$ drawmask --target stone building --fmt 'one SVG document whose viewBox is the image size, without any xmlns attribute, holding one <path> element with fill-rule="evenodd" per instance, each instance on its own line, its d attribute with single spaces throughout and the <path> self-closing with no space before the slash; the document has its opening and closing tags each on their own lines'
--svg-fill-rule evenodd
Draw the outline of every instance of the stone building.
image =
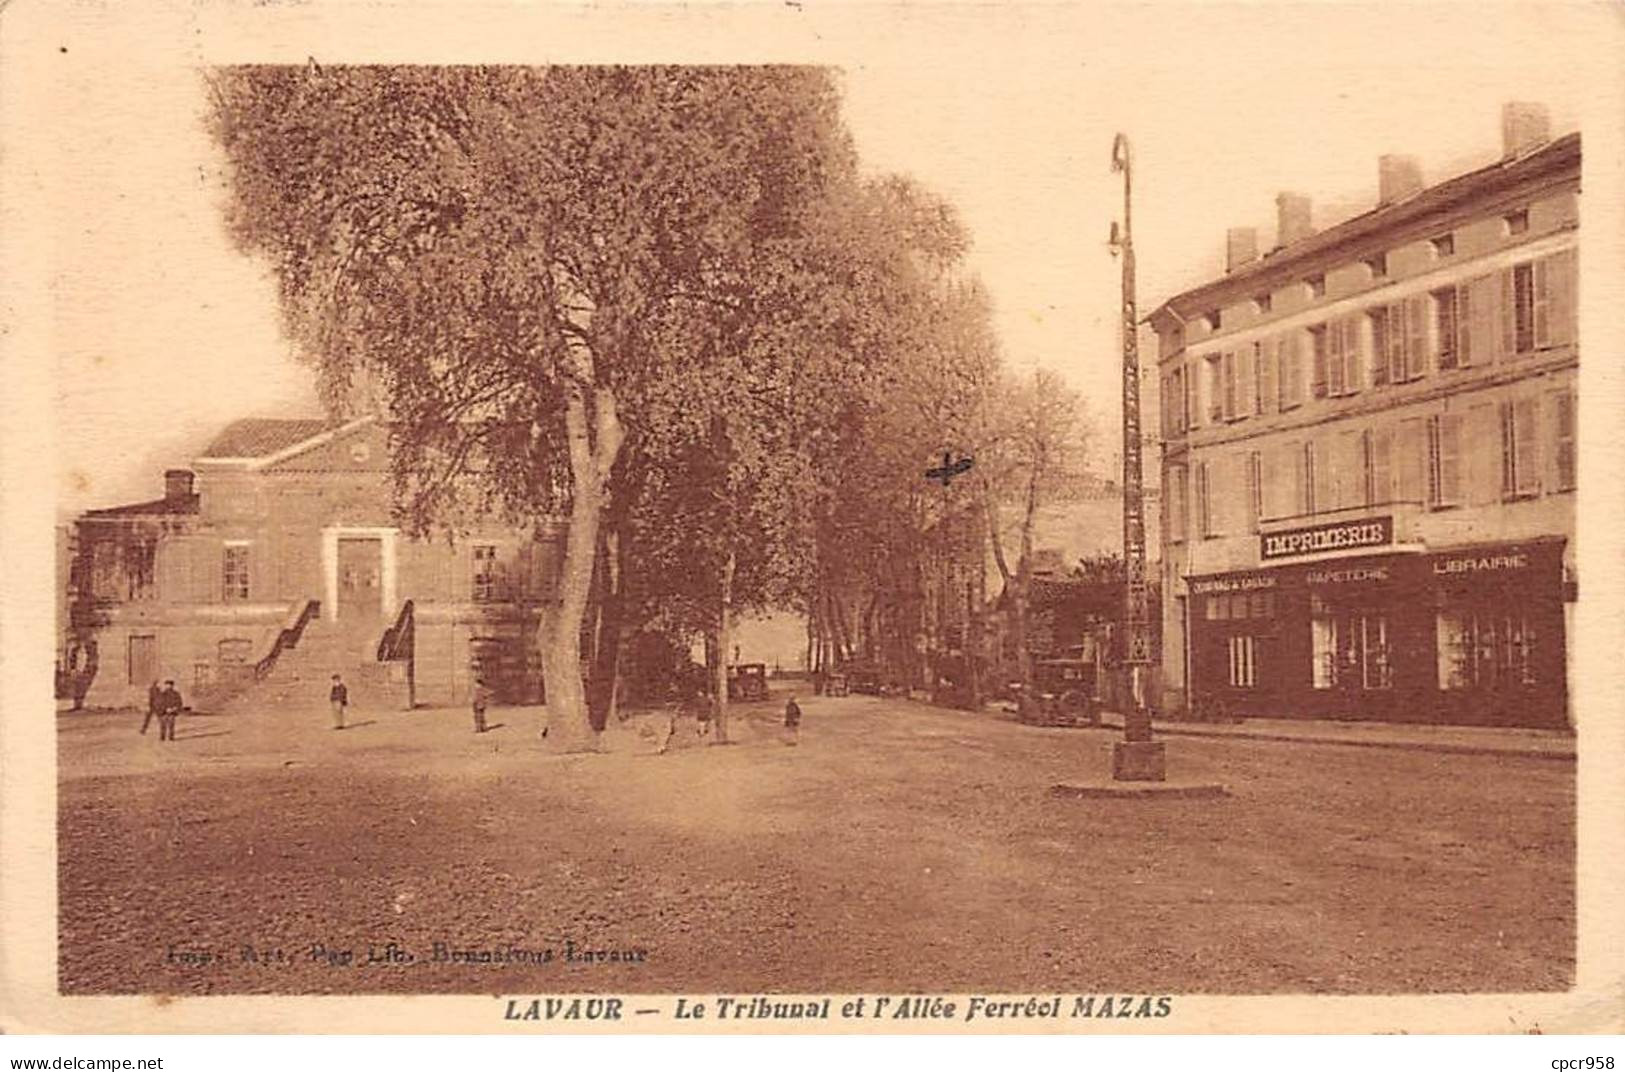
<svg viewBox="0 0 1625 1072">
<path fill-rule="evenodd" d="M 163 498 L 86 512 L 73 525 L 65 661 L 89 669 L 83 700 L 90 707 L 140 703 L 153 679 L 173 678 L 194 707 L 219 706 L 251 686 L 269 703 L 297 696 L 323 702 L 331 673 L 343 673 L 356 701 L 395 704 L 461 702 L 479 671 L 507 701 L 535 701 L 541 692 L 533 638 L 558 562 L 558 533 L 537 536 L 498 525 L 479 526 L 457 538 L 411 538 L 392 515 L 387 430 L 371 417 L 336 426 L 322 421 L 254 419 L 231 423 L 187 467 L 166 471 Z"/>
<path fill-rule="evenodd" d="M 1154 313 L 1162 403 L 1164 707 L 1283 717 L 1333 717 L 1561 726 L 1567 721 L 1568 637 L 1575 595 L 1576 258 L 1581 154 L 1578 133 L 1551 139 L 1544 108 L 1516 103 L 1503 110 L 1503 156 L 1488 166 L 1428 187 L 1411 158 L 1382 156 L 1376 207 L 1316 234 L 1306 197 L 1281 194 L 1277 246 L 1260 257 L 1252 229 L 1230 231 L 1226 275 L 1167 300 Z"/>
</svg>

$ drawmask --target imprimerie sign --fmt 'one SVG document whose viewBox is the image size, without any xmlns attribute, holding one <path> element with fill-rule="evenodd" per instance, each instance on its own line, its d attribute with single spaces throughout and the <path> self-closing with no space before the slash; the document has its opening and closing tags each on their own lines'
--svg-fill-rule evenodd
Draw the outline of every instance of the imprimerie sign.
<svg viewBox="0 0 1625 1072">
<path fill-rule="evenodd" d="M 1266 560 L 1316 553 L 1386 545 L 1391 543 L 1393 538 L 1393 525 L 1391 515 L 1344 522 L 1337 522 L 1265 534 L 1260 537 L 1260 558 Z"/>
</svg>

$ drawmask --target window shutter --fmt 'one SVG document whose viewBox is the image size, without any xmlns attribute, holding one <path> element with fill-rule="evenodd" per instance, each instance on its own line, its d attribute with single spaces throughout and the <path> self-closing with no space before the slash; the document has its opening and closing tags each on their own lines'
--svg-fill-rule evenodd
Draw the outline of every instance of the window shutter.
<svg viewBox="0 0 1625 1072">
<path fill-rule="evenodd" d="M 1312 392 L 1314 397 L 1323 399 L 1328 393 L 1328 376 L 1330 333 L 1329 326 L 1321 325 L 1318 329 L 1312 330 L 1310 335 L 1312 350 Z"/>
<path fill-rule="evenodd" d="M 1464 284 L 1456 288 L 1455 330 L 1457 339 L 1457 365 L 1468 368 L 1473 362 L 1473 303 L 1471 297 L 1471 286 Z"/>
<path fill-rule="evenodd" d="M 1513 404 L 1509 401 L 1502 401 L 1500 405 L 1501 451 L 1501 488 L 1503 496 L 1510 496 L 1516 492 L 1516 458 L 1515 447 L 1516 433 Z"/>
<path fill-rule="evenodd" d="M 1517 352 L 1516 341 L 1516 308 L 1514 274 L 1515 270 L 1510 268 L 1497 273 L 1497 278 L 1499 301 L 1498 305 L 1500 334 L 1499 354 L 1502 359 L 1509 358 Z"/>
<path fill-rule="evenodd" d="M 1428 452 L 1427 467 L 1427 500 L 1430 506 L 1443 505 L 1443 490 L 1441 478 L 1441 444 L 1442 435 L 1439 416 L 1429 417 L 1427 425 Z"/>
<path fill-rule="evenodd" d="M 1247 400 L 1243 412 L 1249 416 L 1257 415 L 1263 413 L 1263 383 L 1265 362 L 1263 342 L 1254 342 L 1247 360 L 1248 375 L 1245 379 Z"/>
<path fill-rule="evenodd" d="M 1313 470 L 1312 509 L 1317 513 L 1338 509 L 1340 505 L 1338 478 L 1339 460 L 1336 439 L 1329 437 L 1321 442 L 1324 449 L 1316 448 L 1310 457 Z"/>
<path fill-rule="evenodd" d="M 1557 490 L 1571 490 L 1576 486 L 1575 455 L 1575 394 L 1566 390 L 1552 393 L 1554 430 L 1553 435 L 1555 447 L 1553 454 L 1555 470 L 1555 486 Z"/>
<path fill-rule="evenodd" d="M 1247 531 L 1258 532 L 1263 511 L 1263 495 L 1261 461 L 1261 452 L 1254 451 L 1245 455 L 1245 468 L 1248 493 L 1247 506 Z"/>
<path fill-rule="evenodd" d="M 1426 487 L 1424 476 L 1429 469 L 1431 436 L 1424 436 L 1424 423 L 1419 419 L 1414 418 L 1401 421 L 1397 438 L 1397 464 L 1398 500 L 1410 503 L 1419 503 L 1423 501 Z"/>
<path fill-rule="evenodd" d="M 1392 428 L 1374 429 L 1367 433 L 1368 504 L 1381 505 L 1393 501 L 1392 476 L 1392 457 L 1394 436 Z"/>
<path fill-rule="evenodd" d="M 1237 414 L 1237 354 L 1233 351 L 1227 351 L 1222 354 L 1221 361 L 1222 391 L 1221 415 L 1224 420 L 1233 420 Z"/>
<path fill-rule="evenodd" d="M 1460 414 L 1445 414 L 1440 416 L 1440 482 L 1443 502 L 1453 504 L 1461 500 L 1461 459 L 1460 444 L 1462 420 Z"/>
<path fill-rule="evenodd" d="M 1299 516 L 1307 514 L 1310 509 L 1310 498 L 1308 468 L 1308 443 L 1290 448 L 1291 500 L 1288 516 Z"/>
<path fill-rule="evenodd" d="M 1373 347 L 1373 372 L 1380 365 L 1386 364 L 1389 379 L 1395 384 L 1403 382 L 1407 379 L 1407 355 L 1406 308 L 1402 301 L 1387 306 L 1385 313 L 1386 323 L 1389 330 L 1387 353 Z"/>
<path fill-rule="evenodd" d="M 1344 388 L 1347 393 L 1358 392 L 1364 385 L 1361 365 L 1362 351 L 1362 318 L 1354 315 L 1341 320 L 1341 329 L 1343 333 L 1344 379 Z"/>
<path fill-rule="evenodd" d="M 1405 379 L 1410 380 L 1420 378 L 1426 374 L 1428 316 L 1430 309 L 1430 298 L 1426 295 L 1420 295 L 1409 298 L 1404 305 L 1406 350 L 1405 369 Z"/>
<path fill-rule="evenodd" d="M 1461 481 L 1460 458 L 1460 440 L 1461 418 L 1460 414 L 1441 414 L 1432 418 L 1429 425 L 1430 440 L 1429 493 L 1430 503 L 1436 506 L 1453 505 L 1460 501 Z"/>
<path fill-rule="evenodd" d="M 1458 439 L 1461 460 L 1460 465 L 1465 471 L 1466 497 L 1472 505 L 1483 505 L 1498 502 L 1501 496 L 1501 467 L 1498 463 L 1497 446 L 1500 439 L 1497 407 L 1487 403 L 1472 407 L 1467 416 L 1464 444 Z"/>
<path fill-rule="evenodd" d="M 1568 250 L 1546 258 L 1547 308 L 1545 334 L 1540 336 L 1540 323 L 1537 318 L 1537 335 L 1543 340 L 1543 344 L 1553 346 L 1570 344 L 1576 340 L 1577 308 L 1577 255 L 1575 250 Z"/>
<path fill-rule="evenodd" d="M 1533 395 L 1515 400 L 1511 405 L 1513 426 L 1515 434 L 1515 462 L 1516 478 L 1514 490 L 1519 494 L 1537 494 L 1540 489 L 1540 466 L 1537 406 L 1539 401 Z"/>
<path fill-rule="evenodd" d="M 1256 368 L 1258 389 L 1258 411 L 1260 415 L 1279 410 L 1278 351 L 1280 344 L 1279 339 L 1269 339 L 1260 342 L 1256 357 L 1257 364 Z"/>
<path fill-rule="evenodd" d="M 1464 365 L 1469 363 L 1466 359 L 1470 351 L 1471 363 L 1482 365 L 1493 362 L 1499 342 L 1499 321 L 1497 311 L 1499 305 L 1500 281 L 1496 275 L 1485 275 L 1466 284 L 1470 297 L 1470 317 L 1466 326 L 1471 338 L 1470 346 L 1464 350 Z"/>
<path fill-rule="evenodd" d="M 1552 285 L 1550 268 L 1554 258 L 1547 257 L 1536 261 L 1531 265 L 1532 287 L 1532 323 L 1534 348 L 1539 348 L 1551 345 L 1551 295 Z"/>
<path fill-rule="evenodd" d="M 1360 431 L 1343 432 L 1337 476 L 1339 487 L 1338 504 L 1340 508 L 1361 507 L 1368 505 L 1369 476 L 1365 434 Z"/>
<path fill-rule="evenodd" d="M 1316 374 L 1322 377 L 1324 385 L 1319 394 L 1328 394 L 1334 397 L 1343 394 L 1343 378 L 1344 368 L 1342 350 L 1342 335 L 1338 324 L 1334 322 L 1327 325 L 1322 337 L 1324 341 L 1324 358 Z"/>
</svg>

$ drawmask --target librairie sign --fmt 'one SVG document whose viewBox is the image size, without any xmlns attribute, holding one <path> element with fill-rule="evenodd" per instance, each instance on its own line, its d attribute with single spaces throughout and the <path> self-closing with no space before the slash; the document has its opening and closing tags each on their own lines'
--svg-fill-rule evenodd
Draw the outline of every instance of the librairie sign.
<svg viewBox="0 0 1625 1072">
<path fill-rule="evenodd" d="M 1260 538 L 1260 557 L 1264 560 L 1391 544 L 1393 539 L 1393 524 L 1391 515 L 1350 521 L 1330 523 L 1264 534 Z"/>
</svg>

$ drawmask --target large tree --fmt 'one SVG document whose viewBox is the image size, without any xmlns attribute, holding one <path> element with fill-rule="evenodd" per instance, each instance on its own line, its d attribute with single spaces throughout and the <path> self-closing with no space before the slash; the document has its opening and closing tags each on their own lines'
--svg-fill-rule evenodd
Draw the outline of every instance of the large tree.
<svg viewBox="0 0 1625 1072">
<path fill-rule="evenodd" d="M 420 530 L 442 523 L 466 500 L 537 527 L 562 517 L 565 537 L 556 593 L 538 636 L 553 740 L 565 747 L 590 746 L 595 730 L 581 673 L 580 637 L 599 562 L 622 563 L 614 545 L 649 488 L 672 487 L 672 460 L 686 456 L 695 475 L 708 463 L 724 474 L 704 489 L 725 504 L 779 444 L 761 433 L 763 413 L 738 410 L 765 368 L 791 368 L 804 356 L 791 323 L 817 313 L 787 302 L 800 261 L 851 181 L 852 162 L 828 73 L 808 68 L 321 68 L 247 67 L 212 71 L 213 127 L 229 161 L 231 225 L 241 244 L 273 264 L 290 332 L 318 364 L 326 396 L 339 409 L 359 375 L 379 382 L 392 417 L 396 479 L 404 515 Z M 755 534 L 710 523 L 706 550 L 719 555 L 720 613 L 725 625 L 738 552 Z M 760 390 L 781 397 L 795 380 L 783 371 Z M 762 501 L 784 496 L 788 478 L 770 483 Z"/>
<path fill-rule="evenodd" d="M 982 463 L 977 473 L 992 556 L 1004 586 L 1017 655 L 1019 676 L 1025 688 L 1033 682 L 1027 635 L 1035 533 L 1041 508 L 1076 497 L 1081 488 L 1089 431 L 1081 396 L 1050 369 L 1036 368 L 1029 377 L 1006 374 L 990 385 L 979 425 Z M 1016 542 L 1014 564 L 1006 543 L 1013 528 Z"/>
</svg>

